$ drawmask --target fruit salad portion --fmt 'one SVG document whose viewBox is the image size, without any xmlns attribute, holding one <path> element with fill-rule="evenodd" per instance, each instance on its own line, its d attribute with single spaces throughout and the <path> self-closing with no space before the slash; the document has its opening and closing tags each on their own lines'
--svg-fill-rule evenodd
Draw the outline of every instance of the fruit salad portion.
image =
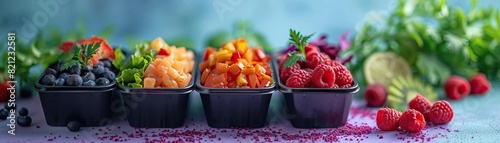
<svg viewBox="0 0 500 143">
<path fill-rule="evenodd" d="M 274 82 L 272 78 L 272 71 L 269 62 L 271 57 L 265 53 L 261 48 L 257 47 L 253 48 L 249 47 L 245 39 L 239 38 L 222 45 L 222 47 L 217 50 L 211 47 L 209 47 L 205 50 L 204 59 L 199 65 L 201 75 L 200 80 L 202 86 L 214 88 L 261 88 L 270 87 Z"/>
<path fill-rule="evenodd" d="M 55 86 L 103 86 L 108 85 L 115 80 L 115 69 L 112 63 L 115 58 L 115 52 L 111 46 L 107 42 L 107 41 L 99 37 L 94 36 L 89 39 L 83 39 L 78 42 L 64 42 L 58 47 L 63 51 L 62 60 L 54 66 L 47 68 L 44 73 L 40 83 L 44 85 Z M 117 50 L 120 54 L 119 50 Z"/>
<path fill-rule="evenodd" d="M 192 73 L 194 66 L 194 54 L 192 51 L 188 51 L 185 47 L 181 47 L 171 46 L 167 45 L 161 38 L 156 38 L 151 44 L 151 48 L 155 50 L 159 51 L 157 55 L 155 60 L 146 68 L 144 75 L 144 80 L 143 84 L 144 88 L 152 88 L 156 87 L 161 88 L 181 88 L 187 86 L 190 82 L 192 77 Z"/>
<path fill-rule="evenodd" d="M 350 88 L 353 84 L 353 79 L 349 70 L 342 64 L 338 61 L 330 59 L 330 56 L 313 44 L 308 44 L 307 41 L 312 35 L 304 36 L 294 30 L 290 30 L 290 39 L 293 44 L 292 48 L 287 50 L 283 55 L 278 55 L 277 59 L 279 66 L 279 77 L 282 83 L 289 87 L 298 88 Z"/>
<path fill-rule="evenodd" d="M 162 38 L 157 38 L 149 43 L 136 44 L 136 51 L 134 55 L 132 55 L 131 59 L 128 63 L 121 67 L 123 69 L 121 75 L 117 78 L 117 82 L 125 86 L 135 88 L 180 88 L 185 87 L 191 82 L 194 65 L 194 53 L 184 47 L 169 46 Z"/>
</svg>

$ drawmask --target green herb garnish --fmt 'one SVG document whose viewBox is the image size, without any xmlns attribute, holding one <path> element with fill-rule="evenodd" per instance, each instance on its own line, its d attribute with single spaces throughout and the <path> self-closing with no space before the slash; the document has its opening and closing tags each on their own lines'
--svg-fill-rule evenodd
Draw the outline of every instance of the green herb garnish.
<svg viewBox="0 0 500 143">
<path fill-rule="evenodd" d="M 290 29 L 290 39 L 289 39 L 296 47 L 300 52 L 301 53 L 298 53 L 295 51 L 289 53 L 289 57 L 285 62 L 283 68 L 288 68 L 292 66 L 298 61 L 306 61 L 305 54 L 306 56 L 305 47 L 307 44 L 308 39 L 310 39 L 314 34 L 314 33 L 310 35 L 306 36 L 304 36 L 299 32 L 292 29 Z"/>
<path fill-rule="evenodd" d="M 62 65 L 61 70 L 64 70 L 69 68 L 75 65 L 79 64 L 83 66 L 87 66 L 88 62 L 88 61 L 93 55 L 93 54 L 97 53 L 101 43 L 99 42 L 91 44 L 84 44 L 80 46 L 73 46 L 69 52 L 62 56 L 67 57 L 67 58 L 64 62 L 63 67 Z"/>
</svg>

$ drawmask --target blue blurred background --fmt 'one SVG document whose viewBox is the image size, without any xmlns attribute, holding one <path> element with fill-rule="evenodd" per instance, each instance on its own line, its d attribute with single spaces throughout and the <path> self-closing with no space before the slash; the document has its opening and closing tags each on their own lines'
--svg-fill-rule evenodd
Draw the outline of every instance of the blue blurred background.
<svg viewBox="0 0 500 143">
<path fill-rule="evenodd" d="M 111 0 L 107 1 L 97 0 L 86 1 L 66 0 L 2 0 L 0 4 L 0 33 L 6 33 L 13 30 L 24 40 L 34 39 L 33 32 L 23 32 L 23 26 L 30 22 L 37 27 L 34 31 L 46 30 L 54 27 L 64 32 L 76 31 L 80 20 L 86 31 L 85 36 L 98 35 L 102 30 L 111 25 L 114 30 L 108 41 L 114 45 L 126 45 L 131 39 L 142 40 L 151 40 L 157 37 L 169 38 L 182 37 L 191 39 L 198 50 L 206 46 L 206 39 L 221 30 L 232 30 L 236 21 L 243 20 L 251 21 L 253 29 L 264 34 L 273 47 L 282 47 L 287 43 L 289 27 L 307 33 L 329 34 L 329 41 L 336 41 L 343 32 L 355 33 L 357 28 L 363 21 L 370 11 L 387 12 L 395 8 L 396 0 L 317 0 L 313 2 L 304 0 L 261 0 L 257 1 L 245 0 L 167 0 L 163 1 L 155 0 L 131 1 Z M 479 6 L 487 6 L 500 7 L 500 0 L 479 0 Z M 467 9 L 470 0 L 448 0 L 453 5 L 457 5 Z M 2 34 L 0 38 L 4 41 L 6 35 Z M 49 10 L 43 9 L 49 6 Z"/>
</svg>

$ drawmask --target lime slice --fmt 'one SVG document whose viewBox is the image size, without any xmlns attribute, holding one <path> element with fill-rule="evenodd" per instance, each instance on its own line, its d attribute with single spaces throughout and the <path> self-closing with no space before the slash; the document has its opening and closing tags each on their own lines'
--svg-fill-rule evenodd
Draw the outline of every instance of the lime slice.
<svg viewBox="0 0 500 143">
<path fill-rule="evenodd" d="M 369 86 L 370 85 L 376 83 L 381 83 L 387 87 L 390 85 L 391 81 L 394 77 L 401 76 L 411 76 L 412 74 L 410 67 L 406 61 L 400 57 L 391 52 L 382 52 L 380 53 L 376 53 L 372 55 L 365 61 L 364 66 L 364 72 L 365 78 Z"/>
</svg>

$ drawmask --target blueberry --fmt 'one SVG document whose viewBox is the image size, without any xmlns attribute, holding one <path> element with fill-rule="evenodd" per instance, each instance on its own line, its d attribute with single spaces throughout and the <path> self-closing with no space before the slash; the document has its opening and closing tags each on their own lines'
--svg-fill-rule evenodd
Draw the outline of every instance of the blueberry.
<svg viewBox="0 0 500 143">
<path fill-rule="evenodd" d="M 71 74 L 75 74 L 80 75 L 81 73 L 81 68 L 80 64 L 75 64 L 77 65 L 72 65 L 74 66 L 70 67 L 69 72 Z"/>
<path fill-rule="evenodd" d="M 0 112 L 0 118 L 1 120 L 5 120 L 9 115 L 9 111 L 6 109 L 1 109 Z"/>
<path fill-rule="evenodd" d="M 93 80 L 89 80 L 85 82 L 83 82 L 82 86 L 95 86 L 96 84 Z"/>
<path fill-rule="evenodd" d="M 23 107 L 23 108 L 20 109 L 18 113 L 19 113 L 20 116 L 27 116 L 29 112 L 28 113 L 28 109 Z"/>
<path fill-rule="evenodd" d="M 16 109 L 16 106 L 14 104 L 10 104 L 13 106 L 9 106 L 8 104 L 5 104 L 4 108 L 8 110 L 9 111 L 12 109 Z"/>
<path fill-rule="evenodd" d="M 57 78 L 53 83 L 53 86 L 64 86 L 65 84 L 65 79 L 61 78 Z"/>
<path fill-rule="evenodd" d="M 95 80 L 96 79 L 95 75 L 91 72 L 88 72 L 84 73 L 82 77 L 84 83 L 85 82 L 91 80 Z"/>
<path fill-rule="evenodd" d="M 59 74 L 58 73 L 55 69 L 49 68 L 47 68 L 44 73 L 44 75 L 46 75 L 51 74 L 55 76 Z"/>
<path fill-rule="evenodd" d="M 56 77 L 54 75 L 50 74 L 46 75 L 44 75 L 41 81 L 42 84 L 45 85 L 52 85 L 53 83 L 56 79 Z"/>
<path fill-rule="evenodd" d="M 97 65 L 97 66 L 93 68 L 92 72 L 97 76 L 101 76 L 105 71 L 105 68 L 103 66 L 99 65 Z"/>
<path fill-rule="evenodd" d="M 95 81 L 97 86 L 105 85 L 109 85 L 110 83 L 110 81 L 106 78 L 100 78 Z"/>
<path fill-rule="evenodd" d="M 66 80 L 66 82 L 65 82 L 67 86 L 81 86 L 83 82 L 82 76 L 81 78 L 80 76 L 76 74 L 71 74 L 73 75 L 69 75 Z"/>
<path fill-rule="evenodd" d="M 68 123 L 67 126 L 68 130 L 72 132 L 77 132 L 79 131 L 81 126 L 79 122 L 73 121 L 72 121 Z"/>
<path fill-rule="evenodd" d="M 91 72 L 93 68 L 92 66 L 87 66 L 83 67 L 81 71 L 83 72 L 81 73 Z"/>
<path fill-rule="evenodd" d="M 54 65 L 53 66 L 52 68 L 59 72 L 60 71 L 64 71 L 60 69 L 62 68 L 61 67 L 64 65 L 62 64 L 64 63 L 60 62 Z"/>
<path fill-rule="evenodd" d="M 70 74 L 66 72 L 64 72 L 60 74 L 59 77 L 60 78 L 64 79 L 65 81 L 66 79 Z"/>
<path fill-rule="evenodd" d="M 113 81 L 115 78 L 115 74 L 111 71 L 107 71 L 101 76 L 103 77 L 109 80 L 109 81 Z"/>
<path fill-rule="evenodd" d="M 112 66 L 112 64 L 110 60 L 109 59 L 106 59 L 102 60 L 102 62 L 104 67 L 111 68 Z"/>
<path fill-rule="evenodd" d="M 19 116 L 18 118 L 17 116 L 17 121 L 18 125 L 20 125 L 22 127 L 29 127 L 31 125 L 32 121 L 31 117 L 29 116 Z"/>
<path fill-rule="evenodd" d="M 104 66 L 104 63 L 101 61 L 99 61 L 97 65 Z"/>
</svg>

